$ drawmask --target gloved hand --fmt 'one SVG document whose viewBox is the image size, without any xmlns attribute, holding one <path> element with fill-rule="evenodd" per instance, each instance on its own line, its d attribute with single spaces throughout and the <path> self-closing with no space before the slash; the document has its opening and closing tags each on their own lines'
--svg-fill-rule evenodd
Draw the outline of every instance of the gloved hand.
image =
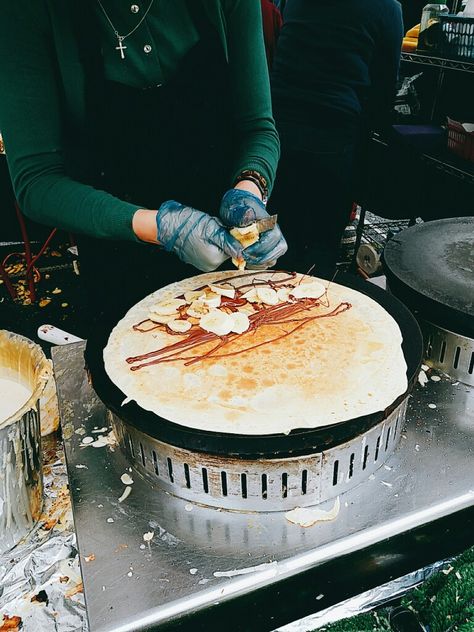
<svg viewBox="0 0 474 632">
<path fill-rule="evenodd" d="M 222 198 L 219 215 L 225 225 L 229 227 L 240 227 L 249 225 L 255 221 L 269 216 L 263 203 L 258 197 L 247 191 L 236 189 L 231 189 Z M 271 230 L 262 233 L 258 242 L 242 251 L 242 255 L 249 267 L 270 267 L 274 265 L 277 259 L 287 251 L 287 243 L 278 225 Z"/>
<path fill-rule="evenodd" d="M 157 239 L 167 251 L 173 251 L 184 262 L 192 265 L 202 271 L 207 272 L 214 270 L 230 257 L 238 258 L 242 257 L 242 246 L 228 231 L 219 220 L 207 214 L 171 200 L 162 204 L 158 210 L 156 218 L 157 228 Z"/>
</svg>

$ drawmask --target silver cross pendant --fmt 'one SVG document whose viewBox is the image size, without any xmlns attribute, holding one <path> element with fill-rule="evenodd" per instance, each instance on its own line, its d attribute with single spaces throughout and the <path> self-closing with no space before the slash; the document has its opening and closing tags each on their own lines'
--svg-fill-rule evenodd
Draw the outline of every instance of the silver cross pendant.
<svg viewBox="0 0 474 632">
<path fill-rule="evenodd" d="M 124 51 L 127 47 L 123 45 L 123 39 L 125 39 L 121 36 L 118 36 L 118 45 L 116 48 L 116 50 L 120 51 L 120 53 L 121 59 L 125 59 L 125 56 Z"/>
</svg>

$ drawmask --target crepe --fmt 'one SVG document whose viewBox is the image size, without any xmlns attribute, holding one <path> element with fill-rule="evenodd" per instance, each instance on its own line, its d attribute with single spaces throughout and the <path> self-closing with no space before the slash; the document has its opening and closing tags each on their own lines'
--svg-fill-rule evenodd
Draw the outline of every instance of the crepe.
<svg viewBox="0 0 474 632">
<path fill-rule="evenodd" d="M 201 359 L 188 366 L 181 359 L 130 370 L 144 361 L 127 362 L 127 358 L 149 353 L 184 339 L 187 334 L 167 334 L 165 325 L 146 333 L 134 330 L 134 325 L 146 320 L 155 305 L 210 284 L 226 283 L 236 287 L 257 283 L 269 281 L 303 288 L 308 279 L 297 275 L 289 281 L 284 273 L 249 273 L 239 276 L 235 271 L 209 273 L 172 284 L 148 296 L 132 308 L 112 331 L 104 355 L 105 368 L 110 378 L 122 391 L 126 397 L 136 401 L 141 407 L 175 423 L 191 428 L 222 433 L 253 435 L 288 433 L 294 429 L 326 426 L 384 410 L 407 390 L 406 362 L 401 348 L 402 336 L 396 321 L 377 303 L 365 295 L 344 286 L 319 280 L 326 288 L 326 294 L 310 308 L 295 316 L 292 323 L 266 325 L 240 335 L 232 334 L 232 342 L 213 354 L 223 356 Z M 181 354 L 192 358 L 215 347 L 215 341 L 201 347 Z M 303 318 L 307 319 L 300 327 L 295 328 Z"/>
</svg>

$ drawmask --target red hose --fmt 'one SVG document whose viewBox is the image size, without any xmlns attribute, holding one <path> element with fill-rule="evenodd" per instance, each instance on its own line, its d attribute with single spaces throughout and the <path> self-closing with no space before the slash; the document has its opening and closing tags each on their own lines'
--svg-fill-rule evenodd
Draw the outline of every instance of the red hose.
<svg viewBox="0 0 474 632">
<path fill-rule="evenodd" d="M 25 258 L 27 266 L 26 271 L 26 276 L 30 297 L 32 303 L 35 301 L 36 297 L 33 275 L 30 273 L 31 267 L 30 263 L 32 262 L 31 246 L 24 219 L 22 214 L 19 208 L 17 203 L 15 201 L 15 209 L 25 247 Z"/>
<path fill-rule="evenodd" d="M 44 253 L 49 244 L 56 233 L 58 228 L 54 228 L 49 235 L 47 239 L 44 243 L 37 255 L 34 256 L 29 263 L 27 267 L 27 273 L 28 273 L 37 261 Z"/>
<path fill-rule="evenodd" d="M 54 228 L 49 235 L 43 245 L 35 256 L 32 256 L 31 245 L 23 216 L 17 203 L 15 203 L 15 209 L 25 247 L 26 275 L 30 297 L 32 304 L 36 299 L 34 265 L 44 253 L 58 229 Z"/>
</svg>

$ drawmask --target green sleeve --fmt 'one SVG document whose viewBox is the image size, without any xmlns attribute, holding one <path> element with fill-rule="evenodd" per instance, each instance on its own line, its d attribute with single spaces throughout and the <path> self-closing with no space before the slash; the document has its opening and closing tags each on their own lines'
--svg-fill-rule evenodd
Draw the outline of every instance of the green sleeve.
<svg viewBox="0 0 474 632">
<path fill-rule="evenodd" d="M 0 83 L 2 90 L 0 101 L 0 129 L 4 138 L 8 163 L 16 196 L 24 213 L 38 222 L 75 232 L 88 234 L 100 238 L 124 240 L 135 240 L 131 222 L 134 213 L 139 207 L 119 200 L 108 194 L 73 180 L 65 173 L 61 123 L 63 116 L 53 45 L 53 36 L 46 7 L 41 0 L 16 0 L 3 3 L 0 24 Z"/>
<path fill-rule="evenodd" d="M 232 83 L 232 100 L 234 108 L 234 117 L 241 141 L 237 151 L 234 178 L 245 169 L 253 169 L 265 176 L 271 190 L 279 157 L 279 141 L 272 114 L 268 69 L 264 45 L 262 23 L 261 4 L 255 0 L 228 0 L 226 4 L 226 18 L 228 53 Z"/>
</svg>

